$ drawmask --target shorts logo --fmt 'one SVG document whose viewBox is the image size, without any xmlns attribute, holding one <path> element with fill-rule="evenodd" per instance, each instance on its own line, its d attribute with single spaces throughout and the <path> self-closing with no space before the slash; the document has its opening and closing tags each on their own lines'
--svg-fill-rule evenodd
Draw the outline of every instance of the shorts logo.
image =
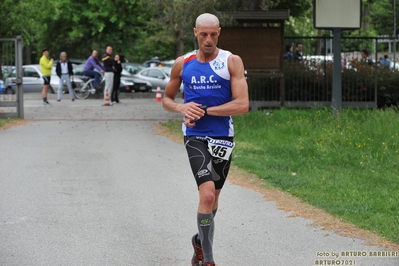
<svg viewBox="0 0 399 266">
<path fill-rule="evenodd" d="M 197 173 L 198 177 L 198 178 L 202 178 L 201 177 L 209 174 L 209 170 L 205 169 L 202 170 Z"/>
<path fill-rule="evenodd" d="M 223 162 L 223 160 L 221 159 L 214 159 L 213 162 L 214 164 L 218 164 Z"/>
</svg>

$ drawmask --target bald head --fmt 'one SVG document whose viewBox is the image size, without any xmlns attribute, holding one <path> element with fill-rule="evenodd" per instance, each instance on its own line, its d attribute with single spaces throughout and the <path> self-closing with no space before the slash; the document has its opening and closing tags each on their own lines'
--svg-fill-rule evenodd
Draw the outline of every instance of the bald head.
<svg viewBox="0 0 399 266">
<path fill-rule="evenodd" d="M 199 25 L 205 26 L 214 25 L 218 27 L 219 27 L 219 20 L 215 15 L 208 13 L 204 13 L 197 17 L 196 22 L 195 28 L 199 27 Z"/>
</svg>

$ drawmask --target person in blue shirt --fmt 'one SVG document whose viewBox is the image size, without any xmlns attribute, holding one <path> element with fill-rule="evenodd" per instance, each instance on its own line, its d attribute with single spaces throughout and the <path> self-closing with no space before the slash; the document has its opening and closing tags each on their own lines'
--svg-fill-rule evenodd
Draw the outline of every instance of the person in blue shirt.
<svg viewBox="0 0 399 266">
<path fill-rule="evenodd" d="M 384 57 L 384 59 L 380 61 L 380 64 L 381 68 L 390 69 L 391 69 L 391 60 L 389 58 L 388 54 L 385 54 Z"/>
<path fill-rule="evenodd" d="M 93 84 L 96 89 L 99 89 L 100 77 L 101 74 L 99 73 L 104 73 L 103 67 L 102 66 L 97 59 L 98 53 L 96 50 L 93 50 L 92 55 L 88 58 L 86 62 L 83 70 L 83 74 L 92 78 L 94 78 L 94 80 Z M 97 71 L 93 70 L 95 69 L 99 70 Z"/>
<path fill-rule="evenodd" d="M 212 266 L 216 265 L 213 257 L 213 241 L 214 219 L 218 206 L 218 201 L 220 193 L 228 174 L 231 160 L 231 154 L 234 147 L 234 129 L 232 116 L 248 112 L 249 106 L 248 88 L 244 72 L 244 66 L 241 58 L 237 55 L 217 47 L 218 39 L 221 31 L 218 18 L 212 14 L 207 13 L 197 16 L 194 34 L 198 41 L 198 49 L 176 59 L 171 71 L 170 80 L 166 86 L 163 101 L 163 108 L 168 111 L 181 113 L 183 117 L 183 122 L 182 126 L 186 149 L 193 175 L 197 184 L 199 195 L 199 202 L 197 212 L 197 221 L 198 233 L 192 237 L 192 244 L 195 251 L 191 261 L 191 265 L 197 265 Z M 175 100 L 182 81 L 184 86 L 184 103 L 179 103 Z"/>
</svg>

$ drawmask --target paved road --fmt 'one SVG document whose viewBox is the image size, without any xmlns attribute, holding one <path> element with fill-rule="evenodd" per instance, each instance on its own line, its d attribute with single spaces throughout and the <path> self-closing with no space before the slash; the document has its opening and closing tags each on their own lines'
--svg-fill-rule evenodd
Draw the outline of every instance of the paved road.
<svg viewBox="0 0 399 266">
<path fill-rule="evenodd" d="M 163 266 L 169 265 L 188 266 L 192 253 L 190 239 L 196 228 L 196 187 L 190 171 L 183 146 L 154 133 L 154 124 L 181 116 L 164 112 L 160 103 L 151 99 L 123 99 L 123 103 L 112 107 L 103 107 L 98 99 L 71 102 L 66 99 L 48 108 L 41 106 L 40 99 L 32 97 L 25 100 L 25 117 L 30 121 L 24 125 L 0 131 L 0 143 L 2 150 L 0 157 L 0 266 L 47 266 L 126 265 Z M 369 265 L 395 266 L 399 264 L 399 258 L 373 258 L 368 255 L 370 251 L 383 251 L 380 247 L 366 245 L 359 239 L 338 236 L 331 231 L 326 231 L 310 226 L 311 221 L 298 217 L 290 218 L 288 213 L 278 210 L 273 202 L 266 201 L 261 194 L 228 182 L 222 194 L 220 206 L 216 219 L 215 258 L 219 266 L 281 266 L 332 265 L 332 253 L 351 252 L 367 252 L 365 257 L 341 257 L 333 262 L 337 265 Z"/>
</svg>

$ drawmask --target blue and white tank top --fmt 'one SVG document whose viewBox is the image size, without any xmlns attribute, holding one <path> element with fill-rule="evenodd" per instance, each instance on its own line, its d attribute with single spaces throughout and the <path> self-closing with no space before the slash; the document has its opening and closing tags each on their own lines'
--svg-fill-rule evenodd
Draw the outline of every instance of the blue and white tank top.
<svg viewBox="0 0 399 266">
<path fill-rule="evenodd" d="M 228 58 L 231 54 L 231 52 L 219 49 L 219 53 L 215 59 L 209 62 L 204 63 L 197 60 L 196 55 L 197 51 L 188 52 L 184 57 L 184 64 L 181 77 L 184 85 L 184 91 L 185 103 L 190 102 L 195 102 L 209 107 L 221 105 L 231 101 L 232 99 L 230 76 L 228 69 Z M 234 137 L 234 131 L 232 116 L 215 116 L 207 115 L 198 120 L 193 128 L 187 128 L 183 122 L 182 129 L 185 136 L 198 136 L 221 137 Z"/>
</svg>

